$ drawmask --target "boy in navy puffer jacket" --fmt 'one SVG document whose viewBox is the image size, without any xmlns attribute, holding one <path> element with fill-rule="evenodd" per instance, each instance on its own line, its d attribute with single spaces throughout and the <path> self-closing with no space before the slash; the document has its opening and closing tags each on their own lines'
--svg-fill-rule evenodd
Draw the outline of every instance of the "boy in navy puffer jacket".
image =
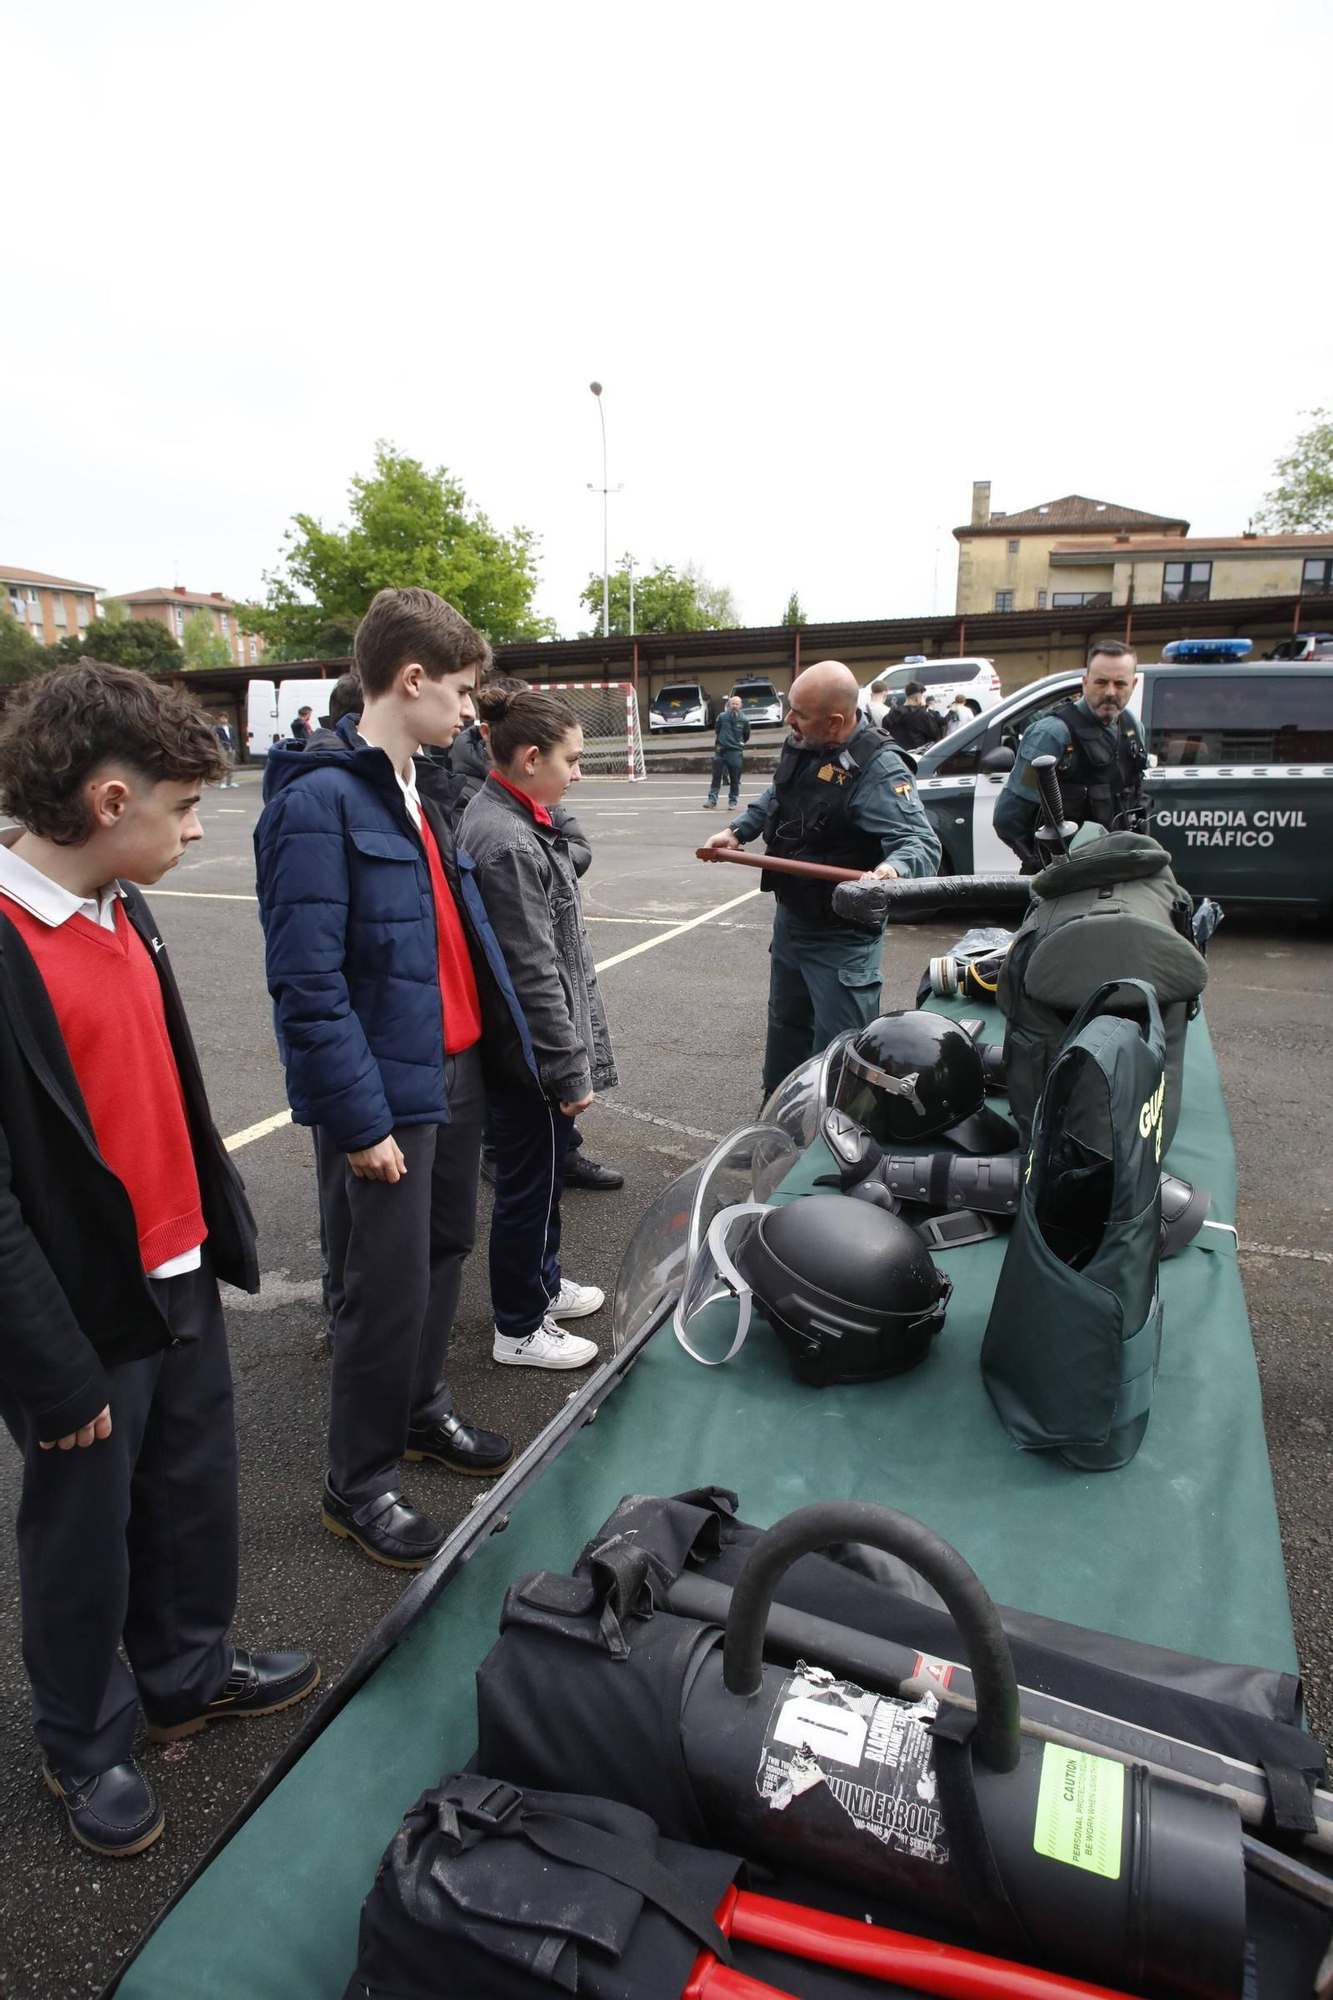
<svg viewBox="0 0 1333 2000">
<path fill-rule="evenodd" d="M 418 795 L 412 761 L 422 742 L 450 742 L 463 696 L 490 657 L 489 645 L 453 608 L 427 590 L 381 590 L 358 629 L 355 658 L 365 697 L 361 717 L 340 722 L 338 751 L 273 751 L 266 763 L 264 810 L 255 833 L 260 913 L 265 932 L 267 977 L 294 1120 L 314 1127 L 327 1251 L 334 1346 L 323 1524 L 389 1566 L 420 1569 L 442 1545 L 444 1531 L 398 1492 L 398 1461 L 426 1458 L 478 1477 L 500 1472 L 512 1455 L 507 1439 L 473 1426 L 455 1412 L 444 1371 L 464 1261 L 474 1244 L 484 1073 L 521 1079 L 533 1065 L 530 1039 L 471 872 L 437 809 Z"/>
</svg>

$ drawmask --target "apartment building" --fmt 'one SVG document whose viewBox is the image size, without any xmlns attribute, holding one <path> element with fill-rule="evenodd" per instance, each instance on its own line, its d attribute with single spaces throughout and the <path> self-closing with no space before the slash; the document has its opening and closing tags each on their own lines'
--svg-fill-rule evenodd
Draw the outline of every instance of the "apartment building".
<svg viewBox="0 0 1333 2000">
<path fill-rule="evenodd" d="M 1112 577 L 1099 559 L 1084 567 L 1078 559 L 1085 548 L 1100 550 L 1111 540 L 1122 550 L 1146 539 L 1158 544 L 1188 536 L 1188 521 L 1074 494 L 1009 514 L 992 511 L 990 481 L 974 482 L 971 522 L 953 531 L 959 545 L 957 613 L 964 616 L 998 612 L 1068 609 L 1111 604 Z M 1057 547 L 1062 553 L 1059 566 L 1051 560 Z"/>
<path fill-rule="evenodd" d="M 99 615 L 101 587 L 29 569 L 0 566 L 0 609 L 21 624 L 37 642 L 50 645 L 72 633 L 83 639 L 90 621 Z"/>
<path fill-rule="evenodd" d="M 237 604 L 219 592 L 197 593 L 180 586 L 151 588 L 120 594 L 118 601 L 125 605 L 132 619 L 150 618 L 166 626 L 176 640 L 181 641 L 189 619 L 201 611 L 211 618 L 214 629 L 226 644 L 236 666 L 256 666 L 263 657 L 263 641 L 258 635 L 242 633 L 237 617 Z"/>
</svg>

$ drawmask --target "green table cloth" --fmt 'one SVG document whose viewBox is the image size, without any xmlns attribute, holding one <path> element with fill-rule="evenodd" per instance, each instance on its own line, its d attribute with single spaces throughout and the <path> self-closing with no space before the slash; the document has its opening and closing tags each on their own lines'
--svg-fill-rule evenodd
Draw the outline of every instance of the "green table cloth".
<svg viewBox="0 0 1333 2000">
<path fill-rule="evenodd" d="M 493 1642 L 506 1583 L 525 1570 L 565 1568 L 626 1492 L 667 1493 L 711 1482 L 739 1492 L 742 1517 L 761 1525 L 815 1499 L 856 1495 L 915 1514 L 959 1547 L 997 1600 L 1060 1619 L 1223 1660 L 1295 1671 L 1296 1661 L 1251 1336 L 1231 1237 L 1214 1231 L 1215 1250 L 1192 1248 L 1162 1267 L 1164 1329 L 1157 1392 L 1144 1445 L 1129 1467 L 1101 1475 L 1075 1473 L 1050 1456 L 1018 1453 L 999 1424 L 980 1379 L 978 1355 L 1004 1239 L 945 1253 L 955 1288 L 945 1327 L 927 1361 L 910 1375 L 880 1384 L 815 1391 L 795 1383 L 777 1343 L 760 1323 L 731 1365 L 707 1370 L 686 1357 L 667 1325 L 651 1341 L 625 1381 L 516 1504 L 508 1531 L 490 1538 L 189 1891 L 123 1976 L 121 2000 L 338 2000 L 354 1967 L 359 1903 L 405 1810 L 441 1773 L 463 1765 L 475 1749 L 474 1670 Z M 1215 1218 L 1234 1218 L 1235 1158 L 1216 1065 L 1202 1016 L 1188 1033 L 1183 1113 L 1169 1168 L 1212 1189 Z M 793 1199 L 829 1164 L 818 1141 L 790 1173 L 782 1194 Z"/>
</svg>

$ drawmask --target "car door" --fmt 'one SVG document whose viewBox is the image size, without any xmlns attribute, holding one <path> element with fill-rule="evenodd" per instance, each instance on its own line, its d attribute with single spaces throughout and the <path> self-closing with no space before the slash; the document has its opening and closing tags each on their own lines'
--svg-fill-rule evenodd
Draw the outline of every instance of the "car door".
<svg viewBox="0 0 1333 2000">
<path fill-rule="evenodd" d="M 1008 771 L 987 772 L 978 768 L 973 794 L 972 825 L 973 870 L 979 873 L 1018 871 L 1018 857 L 993 831 L 994 810 L 1009 775 Z M 980 745 L 979 768 L 989 752 L 999 747 L 1011 748 L 1017 758 L 1019 743 L 1027 728 L 1077 694 L 1080 685 L 1079 676 L 1071 675 L 1068 680 L 992 713 Z"/>
</svg>

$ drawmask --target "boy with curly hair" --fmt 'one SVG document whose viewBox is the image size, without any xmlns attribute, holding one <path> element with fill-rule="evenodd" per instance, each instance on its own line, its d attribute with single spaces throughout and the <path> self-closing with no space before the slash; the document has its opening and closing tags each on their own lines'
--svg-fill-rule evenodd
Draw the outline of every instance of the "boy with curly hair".
<svg viewBox="0 0 1333 2000">
<path fill-rule="evenodd" d="M 8 704 L 0 731 L 0 797 L 17 826 L 0 833 L 0 1414 L 25 1461 L 17 1526 L 24 1657 L 45 1778 L 81 1844 L 116 1858 L 141 1852 L 163 1831 L 163 1810 L 131 1753 L 141 1703 L 153 1741 L 185 1736 L 214 1720 L 265 1715 L 305 1697 L 319 1677 L 308 1653 L 251 1653 L 228 1642 L 237 1586 L 237 1474 L 230 1371 L 216 1278 L 257 1291 L 254 1219 L 213 1122 L 178 989 L 150 910 L 134 885 L 156 883 L 203 834 L 196 812 L 204 783 L 221 779 L 227 763 L 209 720 L 187 696 L 140 673 L 86 660 L 33 681 Z"/>
</svg>

